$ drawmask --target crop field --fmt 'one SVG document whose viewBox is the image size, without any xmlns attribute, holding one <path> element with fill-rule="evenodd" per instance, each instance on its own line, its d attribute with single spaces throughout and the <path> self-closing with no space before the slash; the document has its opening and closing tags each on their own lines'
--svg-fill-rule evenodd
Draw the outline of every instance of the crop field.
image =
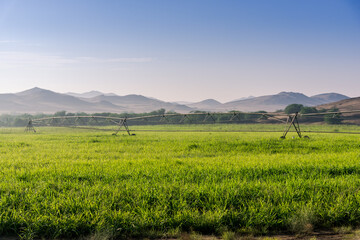
<svg viewBox="0 0 360 240">
<path fill-rule="evenodd" d="M 360 132 L 360 126 L 305 126 L 312 131 L 328 131 L 334 133 L 306 133 L 310 138 L 297 138 L 295 133 L 290 133 L 286 139 L 280 139 L 281 132 L 240 132 L 246 129 L 253 131 L 270 130 L 283 131 L 284 125 L 173 125 L 168 126 L 135 126 L 135 136 L 129 136 L 124 133 L 116 135 L 104 131 L 61 128 L 37 128 L 37 133 L 25 133 L 23 128 L 0 128 L 0 236 L 19 236 L 25 239 L 40 238 L 72 238 L 97 234 L 112 239 L 128 237 L 176 237 L 183 232 L 195 232 L 202 234 L 221 236 L 228 231 L 240 234 L 264 234 L 284 232 L 297 233 L 339 227 L 358 227 L 360 223 L 360 134 L 338 134 L 339 131 Z"/>
</svg>

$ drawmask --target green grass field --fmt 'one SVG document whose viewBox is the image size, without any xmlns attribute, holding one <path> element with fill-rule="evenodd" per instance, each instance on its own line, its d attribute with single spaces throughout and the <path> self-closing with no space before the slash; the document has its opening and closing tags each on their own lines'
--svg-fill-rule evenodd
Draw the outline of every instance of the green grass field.
<svg viewBox="0 0 360 240">
<path fill-rule="evenodd" d="M 327 134 L 309 133 L 310 139 L 291 138 L 296 134 L 290 133 L 287 139 L 280 139 L 281 133 L 233 132 L 241 129 L 262 130 L 283 130 L 284 125 L 197 125 L 187 126 L 136 126 L 136 136 L 128 136 L 123 133 L 115 136 L 109 132 L 59 128 L 38 128 L 36 134 L 23 132 L 24 128 L 0 129 L 0 236 L 18 235 L 25 239 L 40 238 L 70 238 L 98 234 L 109 238 L 178 236 L 183 231 L 219 235 L 229 231 L 244 234 L 266 234 L 276 232 L 304 232 L 322 228 L 330 229 L 343 226 L 357 227 L 360 223 L 360 134 Z M 334 132 L 343 131 L 360 132 L 360 127 L 350 126 L 314 126 L 308 128 Z M 171 130 L 175 132 L 141 131 L 146 130 Z"/>
</svg>

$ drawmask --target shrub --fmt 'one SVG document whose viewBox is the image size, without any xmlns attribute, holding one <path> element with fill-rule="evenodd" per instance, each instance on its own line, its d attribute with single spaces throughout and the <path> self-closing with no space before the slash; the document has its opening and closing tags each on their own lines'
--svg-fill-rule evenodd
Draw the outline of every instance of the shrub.
<svg viewBox="0 0 360 240">
<path fill-rule="evenodd" d="M 325 115 L 324 117 L 324 121 L 328 124 L 341 124 L 342 120 L 340 115 L 338 114 L 328 114 L 330 115 Z"/>
</svg>

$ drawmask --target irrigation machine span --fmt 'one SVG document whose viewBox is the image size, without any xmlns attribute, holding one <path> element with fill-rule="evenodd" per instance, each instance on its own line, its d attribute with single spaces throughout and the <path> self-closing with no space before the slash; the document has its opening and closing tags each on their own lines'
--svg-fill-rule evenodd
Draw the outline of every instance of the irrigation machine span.
<svg viewBox="0 0 360 240">
<path fill-rule="evenodd" d="M 182 124 L 186 123 L 190 124 L 233 123 L 281 123 L 286 126 L 282 132 L 281 138 L 285 139 L 292 126 L 300 139 L 301 137 L 309 138 L 301 133 L 305 132 L 330 133 L 319 131 L 301 131 L 299 122 L 310 123 L 323 121 L 325 117 L 342 120 L 347 119 L 360 120 L 360 110 L 355 110 L 351 111 L 344 111 L 302 114 L 300 113 L 287 114 L 279 113 L 254 113 L 232 112 L 211 112 L 191 113 L 183 114 L 177 113 L 154 115 L 131 117 L 114 117 L 94 115 L 86 116 L 59 116 L 30 119 L 29 120 L 25 129 L 26 132 L 36 132 L 35 127 L 45 126 L 62 127 L 75 127 L 100 130 L 110 130 L 114 131 L 113 135 L 117 134 L 121 131 L 126 131 L 128 135 L 134 135 L 129 127 L 129 122 L 135 125 L 164 124 Z M 98 126 L 114 126 L 116 129 L 102 129 Z M 337 132 L 337 133 L 360 134 L 360 132 Z M 266 133 L 271 131 L 262 131 Z"/>
</svg>

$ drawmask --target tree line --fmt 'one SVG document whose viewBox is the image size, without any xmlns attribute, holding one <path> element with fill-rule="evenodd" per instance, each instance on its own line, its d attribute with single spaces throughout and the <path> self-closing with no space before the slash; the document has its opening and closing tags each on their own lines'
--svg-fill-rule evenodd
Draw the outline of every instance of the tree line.
<svg viewBox="0 0 360 240">
<path fill-rule="evenodd" d="M 159 109 L 159 110 L 143 113 L 111 113 L 107 112 L 101 113 L 91 113 L 91 114 L 83 112 L 74 113 L 63 111 L 59 111 L 52 114 L 20 114 L 22 115 L 6 114 L 0 115 L 0 127 L 21 127 L 26 126 L 30 119 L 46 118 L 72 116 L 96 116 L 122 118 L 144 117 L 158 115 L 156 118 L 147 118 L 135 120 L 130 120 L 132 125 L 175 124 L 184 123 L 182 124 L 200 123 L 204 124 L 209 123 L 279 123 L 277 120 L 270 118 L 266 115 L 267 111 L 259 111 L 250 113 L 246 113 L 238 111 L 229 111 L 228 114 L 222 114 L 210 113 L 203 111 L 195 111 L 191 113 L 197 113 L 200 115 L 192 115 L 164 116 L 167 114 L 177 114 L 176 112 Z M 300 121 L 309 123 L 316 122 L 324 122 L 330 124 L 342 124 L 343 117 L 339 114 L 333 114 L 339 110 L 337 109 L 323 110 L 318 110 L 314 107 L 309 107 L 298 104 L 290 104 L 283 110 L 277 111 L 289 114 L 295 113 L 297 112 L 302 114 L 315 113 L 320 113 L 329 112 L 329 114 L 307 117 L 301 117 Z M 66 121 L 66 123 L 70 125 L 113 125 L 115 122 L 110 122 L 105 119 L 94 120 L 90 118 L 79 121 L 75 118 Z"/>
<path fill-rule="evenodd" d="M 324 109 L 318 110 L 317 108 L 304 106 L 301 104 L 289 104 L 284 110 L 285 113 L 288 114 L 298 113 L 303 114 L 322 113 L 326 113 L 328 112 L 329 114 L 322 115 L 316 116 L 310 116 L 308 117 L 304 116 L 301 120 L 305 122 L 319 122 L 323 121 L 328 124 L 341 124 L 343 120 L 343 116 L 340 115 L 342 114 L 335 114 L 340 110 L 336 108 L 333 108 L 328 110 Z"/>
</svg>

